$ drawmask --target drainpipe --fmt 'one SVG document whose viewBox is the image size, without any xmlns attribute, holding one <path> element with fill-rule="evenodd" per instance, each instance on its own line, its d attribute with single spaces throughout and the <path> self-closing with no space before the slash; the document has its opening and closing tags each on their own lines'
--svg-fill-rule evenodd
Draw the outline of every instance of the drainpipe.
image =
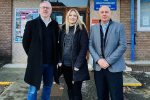
<svg viewBox="0 0 150 100">
<path fill-rule="evenodd" d="M 134 62 L 134 0 L 131 0 L 131 62 Z"/>
</svg>

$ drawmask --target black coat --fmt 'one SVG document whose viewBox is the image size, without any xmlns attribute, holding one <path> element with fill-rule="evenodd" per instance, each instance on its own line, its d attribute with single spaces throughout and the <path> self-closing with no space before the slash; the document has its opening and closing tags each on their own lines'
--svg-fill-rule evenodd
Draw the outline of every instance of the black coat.
<svg viewBox="0 0 150 100">
<path fill-rule="evenodd" d="M 76 67 L 80 70 L 79 71 L 75 71 L 73 70 L 73 77 L 74 82 L 88 80 L 90 79 L 89 74 L 87 62 L 86 57 L 87 52 L 88 48 L 88 35 L 86 30 L 84 26 L 82 24 L 82 31 L 79 27 L 78 25 L 73 39 L 72 48 L 72 66 L 74 70 L 74 67 Z M 60 31 L 60 39 L 61 49 L 60 47 L 61 53 L 61 60 L 63 60 L 62 54 L 63 54 L 64 38 L 66 33 L 65 29 L 65 25 L 63 25 Z M 63 61 L 62 62 L 63 64 Z"/>
<path fill-rule="evenodd" d="M 35 86 L 38 90 L 40 87 L 42 76 L 42 65 L 43 63 L 42 58 L 43 60 L 42 53 L 42 32 L 41 21 L 40 23 L 41 18 L 39 17 L 33 20 L 29 21 L 28 21 L 25 27 L 23 38 L 23 47 L 25 51 L 28 56 L 27 65 L 24 81 L 29 84 Z M 59 85 L 59 82 L 57 72 L 57 66 L 58 60 L 57 56 L 58 46 L 58 23 L 56 21 L 52 20 L 52 28 L 54 44 L 54 53 L 55 57 L 54 68 L 54 79 Z"/>
</svg>

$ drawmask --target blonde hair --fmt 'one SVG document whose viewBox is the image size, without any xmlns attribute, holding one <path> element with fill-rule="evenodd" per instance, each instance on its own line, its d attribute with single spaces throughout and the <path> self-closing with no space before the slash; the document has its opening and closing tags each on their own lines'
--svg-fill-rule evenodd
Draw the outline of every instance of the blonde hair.
<svg viewBox="0 0 150 100">
<path fill-rule="evenodd" d="M 82 31 L 82 26 L 83 24 L 86 29 L 86 26 L 83 21 L 81 21 L 79 13 L 76 9 L 73 8 L 69 10 L 66 16 L 66 20 L 62 25 L 62 26 L 66 24 L 66 34 L 70 33 L 69 32 L 69 16 L 72 11 L 74 11 L 75 12 L 77 16 L 77 20 L 74 28 L 74 34 L 76 32 L 76 28 L 78 24 L 79 26 L 79 27 Z"/>
</svg>

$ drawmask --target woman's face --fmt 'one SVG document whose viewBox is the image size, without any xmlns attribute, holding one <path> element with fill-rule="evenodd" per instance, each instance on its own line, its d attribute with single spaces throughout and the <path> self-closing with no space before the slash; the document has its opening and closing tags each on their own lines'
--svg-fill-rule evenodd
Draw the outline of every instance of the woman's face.
<svg viewBox="0 0 150 100">
<path fill-rule="evenodd" d="M 69 24 L 75 24 L 77 20 L 77 13 L 76 15 L 75 11 L 71 11 L 71 13 L 69 15 Z"/>
</svg>

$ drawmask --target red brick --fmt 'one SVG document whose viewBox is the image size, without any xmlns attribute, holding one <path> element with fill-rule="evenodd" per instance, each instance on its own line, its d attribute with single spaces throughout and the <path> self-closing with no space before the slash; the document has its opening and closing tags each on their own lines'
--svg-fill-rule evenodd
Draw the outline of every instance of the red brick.
<svg viewBox="0 0 150 100">
<path fill-rule="evenodd" d="M 7 57 L 11 58 L 12 54 L 11 51 L 12 53 L 12 46 L 11 48 L 12 38 L 12 17 L 11 19 L 12 15 L 12 0 L 0 0 L 0 23 L 1 21 L 0 26 L 0 57 L 3 58 L 4 61 L 6 56 Z"/>
<path fill-rule="evenodd" d="M 134 12 L 135 16 L 134 21 L 134 28 L 135 28 L 134 30 L 136 35 L 135 38 L 135 42 L 136 42 L 135 46 L 134 50 L 135 48 L 135 60 L 150 60 L 150 32 L 141 32 L 137 31 L 137 0 L 135 0 L 134 3 L 134 9 L 135 7 Z M 129 42 L 131 42 L 131 0 L 120 0 L 120 18 L 121 16 L 120 20 L 122 24 L 123 23 L 125 26 L 126 33 L 128 43 Z M 131 44 L 128 44 L 127 49 L 127 50 L 124 55 L 126 60 L 131 60 Z"/>
</svg>

